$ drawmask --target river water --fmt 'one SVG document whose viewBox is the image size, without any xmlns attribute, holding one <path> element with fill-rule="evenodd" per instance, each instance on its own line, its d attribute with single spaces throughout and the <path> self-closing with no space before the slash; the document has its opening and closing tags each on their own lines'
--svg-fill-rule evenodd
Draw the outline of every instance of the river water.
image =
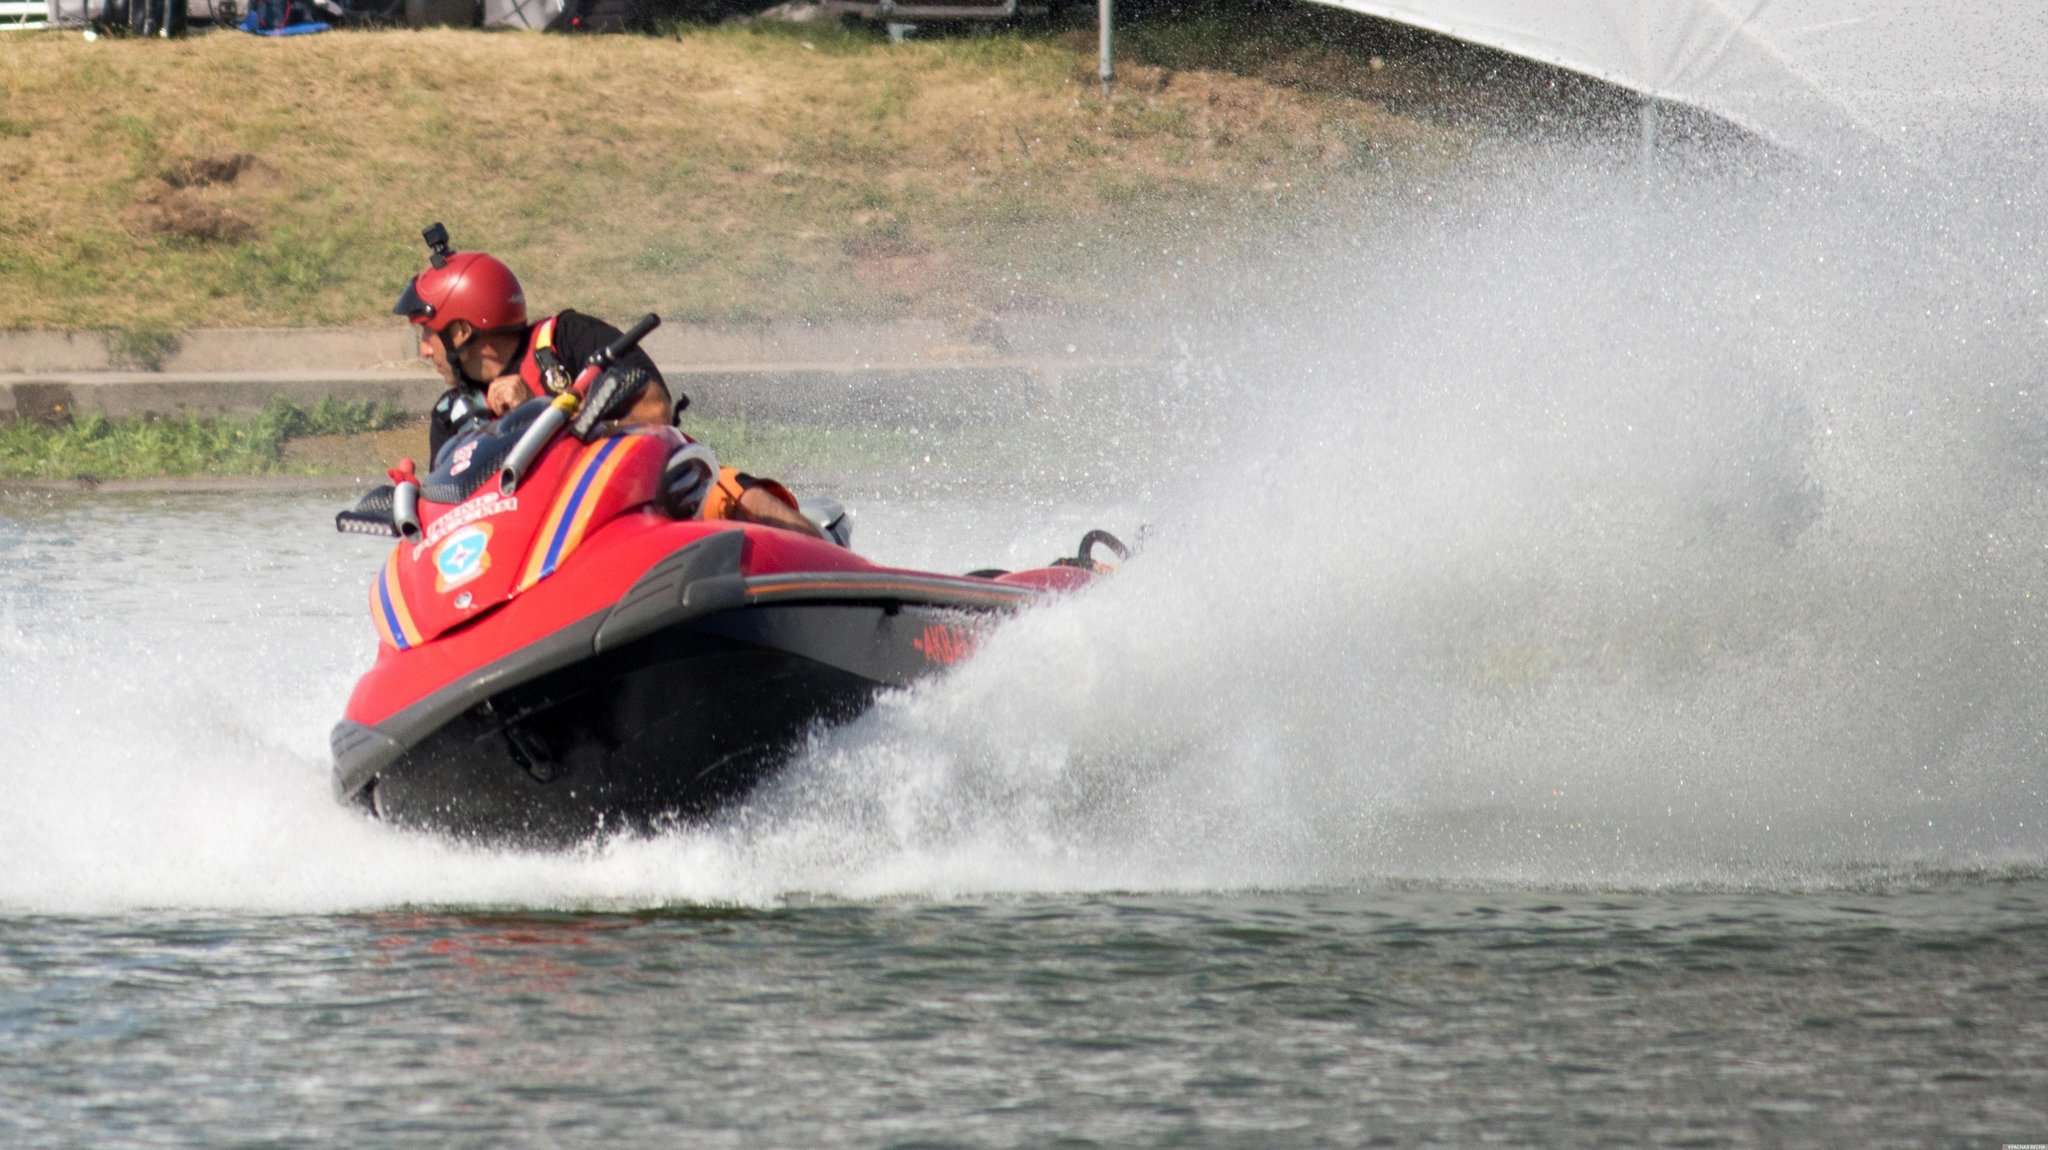
<svg viewBox="0 0 2048 1150">
<path fill-rule="evenodd" d="M 885 562 L 952 570 L 1043 562 L 1098 524 L 1148 541 L 1113 581 L 1004 625 L 967 664 L 825 734 L 743 809 L 699 828 L 557 856 L 483 852 L 387 831 L 332 803 L 326 734 L 373 649 L 363 598 L 380 550 L 329 528 L 344 491 L 0 495 L 0 1145 L 652 1146 L 1995 1145 L 2048 1140 L 2048 395 L 2048 223 L 2040 173 L 1813 172 L 1735 158 L 1655 176 L 1569 151 L 1434 192 L 1385 220 L 1311 220 L 1265 264 L 1230 269 L 1213 304 L 1148 326 L 1178 349 L 1161 379 L 1065 397 L 1058 446 L 1003 475 L 792 476 L 855 506 L 860 549 Z"/>
<path fill-rule="evenodd" d="M 18 1147 L 361 1144 L 438 1146 L 1639 1145 L 1998 1145 L 2048 1133 L 2048 883 L 2037 861 L 1779 853 L 1748 872 L 1631 805 L 1601 836 L 1574 830 L 1598 805 L 1519 825 L 1478 811 L 1463 787 L 1406 809 L 1331 790 L 1330 766 L 1288 767 L 1317 741 L 1269 729 L 1227 761 L 1278 755 L 1259 779 L 1225 779 L 1203 753 L 1153 729 L 1107 737 L 1080 729 L 1106 720 L 1066 690 L 1099 669 L 1071 664 L 1031 672 L 992 650 L 1018 715 L 973 683 L 898 700 L 817 748 L 788 789 L 719 826 L 569 857 L 490 855 L 387 832 L 332 804 L 324 733 L 372 648 L 360 603 L 377 544 L 322 534 L 345 492 L 7 496 L 0 518 L 8 801 L 0 827 L 0 1142 Z M 1003 509 L 960 498 L 869 512 L 859 529 L 882 558 L 954 567 L 1054 555 L 1089 517 L 1057 506 L 1027 529 Z M 1077 604 L 1028 621 L 1018 646 L 1071 645 Z M 1490 837 L 1538 845 L 1550 833 L 1575 845 L 1474 865 Z M 1583 881 L 1516 873 L 1532 858 L 1573 859 Z M 1662 860 L 1618 865 L 1613 835 Z M 1796 787 L 1776 801 L 1799 817 Z"/>
</svg>

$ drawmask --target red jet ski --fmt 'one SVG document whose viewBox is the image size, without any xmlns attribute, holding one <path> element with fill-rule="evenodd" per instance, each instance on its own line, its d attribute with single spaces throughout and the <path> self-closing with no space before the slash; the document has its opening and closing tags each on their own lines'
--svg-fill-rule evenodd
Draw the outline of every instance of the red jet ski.
<svg viewBox="0 0 2048 1150">
<path fill-rule="evenodd" d="M 1127 554 L 1107 533 L 1091 532 L 1077 556 L 1040 569 L 956 576 L 875 566 L 837 543 L 763 525 L 693 518 L 717 467 L 706 449 L 670 427 L 618 426 L 604 416 L 628 409 L 643 383 L 611 365 L 659 322 L 651 315 L 588 364 L 574 386 L 553 399 L 535 399 L 445 449 L 437 469 L 421 480 L 406 470 L 336 518 L 341 531 L 399 537 L 369 592 L 379 651 L 332 734 L 337 797 L 394 824 L 502 845 L 560 847 L 617 831 L 653 831 L 711 813 L 741 797 L 784 761 L 812 728 L 857 716 L 877 693 L 962 661 L 995 619 L 1096 578 L 1095 547 Z"/>
</svg>

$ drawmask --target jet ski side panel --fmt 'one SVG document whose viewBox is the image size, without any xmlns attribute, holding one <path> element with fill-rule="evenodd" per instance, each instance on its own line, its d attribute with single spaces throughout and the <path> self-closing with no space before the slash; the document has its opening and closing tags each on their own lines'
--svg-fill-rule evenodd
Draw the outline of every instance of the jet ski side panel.
<svg viewBox="0 0 2048 1150">
<path fill-rule="evenodd" d="M 972 580 L 879 569 L 742 577 L 740 571 L 748 536 L 735 529 L 697 537 L 649 568 L 613 605 L 535 636 L 525 615 L 540 604 L 519 600 L 449 640 L 406 652 L 387 651 L 359 685 L 348 714 L 331 735 L 337 796 L 352 799 L 379 770 L 465 711 L 510 688 L 693 620 L 753 604 L 862 603 L 890 618 L 907 608 L 939 614 L 917 616 L 915 629 L 878 626 L 863 615 L 771 614 L 774 633 L 730 621 L 721 625 L 743 642 L 805 652 L 825 663 L 880 684 L 900 684 L 937 666 L 949 665 L 973 648 L 976 613 L 1016 608 L 1036 597 L 1031 591 Z M 486 651 L 501 649 L 498 631 L 524 638 L 506 653 L 465 669 L 447 665 L 451 658 L 470 658 L 455 644 L 466 641 Z"/>
<path fill-rule="evenodd" d="M 875 686 L 856 676 L 781 653 L 707 635 L 662 637 L 533 681 L 487 700 L 439 728 L 375 775 L 368 796 L 377 815 L 395 824 L 496 843 L 533 847 L 561 847 L 610 830 L 650 830 L 707 813 L 747 792 L 783 759 L 813 723 L 849 717 L 867 704 Z"/>
<path fill-rule="evenodd" d="M 368 802 L 387 821 L 462 837 L 541 847 L 565 845 L 610 830 L 647 830 L 707 814 L 741 797 L 788 758 L 812 730 L 856 716 L 879 689 L 915 679 L 936 664 L 917 645 L 930 629 L 959 630 L 958 612 L 911 607 L 813 603 L 756 607 L 712 613 L 493 694 L 428 733 L 364 779 Z"/>
</svg>

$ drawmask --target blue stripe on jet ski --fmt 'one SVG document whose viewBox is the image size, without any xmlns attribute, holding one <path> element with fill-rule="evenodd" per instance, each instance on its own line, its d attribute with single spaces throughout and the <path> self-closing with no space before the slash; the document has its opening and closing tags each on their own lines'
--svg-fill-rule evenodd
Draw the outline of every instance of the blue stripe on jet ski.
<svg viewBox="0 0 2048 1150">
<path fill-rule="evenodd" d="M 550 542 L 540 573 L 542 579 L 552 574 L 561 556 L 561 550 L 573 527 L 580 505 L 607 457 L 625 440 L 625 436 L 614 436 L 606 441 L 597 454 L 585 467 L 557 525 L 556 531 Z"/>
<path fill-rule="evenodd" d="M 410 645 L 400 624 L 391 598 L 386 572 L 379 572 L 377 586 L 379 602 L 383 611 L 388 631 L 395 648 L 402 651 L 408 649 Z"/>
</svg>

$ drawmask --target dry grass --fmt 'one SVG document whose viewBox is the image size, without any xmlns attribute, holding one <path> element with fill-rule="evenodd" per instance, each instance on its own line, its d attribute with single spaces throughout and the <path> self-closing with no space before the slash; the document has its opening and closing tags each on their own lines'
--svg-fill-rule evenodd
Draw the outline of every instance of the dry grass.
<svg viewBox="0 0 2048 1150">
<path fill-rule="evenodd" d="M 1134 36 L 1115 101 L 1099 99 L 1089 36 L 1080 30 L 965 36 L 893 45 L 866 31 L 767 27 L 679 29 L 660 37 L 570 37 L 449 31 L 349 32 L 277 40 L 218 33 L 179 42 L 83 39 L 58 32 L 9 36 L 0 52 L 0 327 L 171 329 L 210 325 L 375 322 L 420 259 L 419 227 L 445 219 L 458 246 L 489 248 L 519 267 L 535 303 L 621 315 L 652 308 L 678 319 L 940 316 L 1088 305 L 1137 292 L 1169 290 L 1174 278 L 1257 240 L 1258 222 L 1319 198 L 1370 199 L 1395 179 L 1452 163 L 1464 136 L 1429 117 L 1388 112 L 1380 71 L 1341 45 L 1275 46 L 1260 60 L 1204 66 L 1204 32 L 1152 36 L 1165 67 L 1145 64 L 1146 36 Z"/>
</svg>

